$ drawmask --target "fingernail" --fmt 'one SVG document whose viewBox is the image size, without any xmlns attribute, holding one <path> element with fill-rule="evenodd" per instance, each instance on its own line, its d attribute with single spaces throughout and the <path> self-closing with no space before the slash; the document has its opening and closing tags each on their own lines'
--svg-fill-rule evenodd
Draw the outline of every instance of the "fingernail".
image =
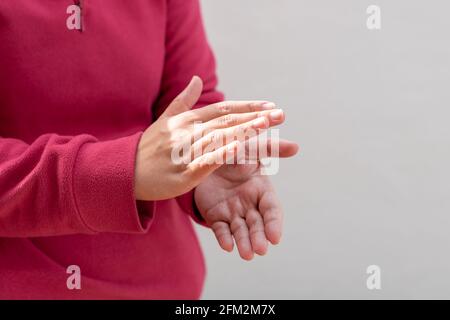
<svg viewBox="0 0 450 320">
<path fill-rule="evenodd" d="M 253 127 L 258 128 L 264 127 L 265 129 L 266 125 L 266 119 L 265 117 L 261 117 L 252 122 Z"/>
<path fill-rule="evenodd" d="M 262 109 L 268 110 L 273 109 L 277 106 L 272 102 L 266 102 L 262 104 Z"/>
<path fill-rule="evenodd" d="M 274 111 L 270 113 L 270 118 L 273 120 L 277 121 L 282 120 L 283 116 L 283 112 L 280 108 L 279 110 Z"/>
</svg>

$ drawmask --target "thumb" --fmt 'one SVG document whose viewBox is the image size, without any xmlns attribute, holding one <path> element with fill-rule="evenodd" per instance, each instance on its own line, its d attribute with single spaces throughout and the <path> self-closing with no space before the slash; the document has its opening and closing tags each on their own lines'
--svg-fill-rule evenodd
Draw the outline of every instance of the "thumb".
<svg viewBox="0 0 450 320">
<path fill-rule="evenodd" d="M 203 88 L 203 82 L 198 76 L 194 76 L 188 85 L 172 102 L 167 108 L 163 114 L 163 116 L 170 117 L 190 110 L 197 102 L 201 95 Z"/>
</svg>

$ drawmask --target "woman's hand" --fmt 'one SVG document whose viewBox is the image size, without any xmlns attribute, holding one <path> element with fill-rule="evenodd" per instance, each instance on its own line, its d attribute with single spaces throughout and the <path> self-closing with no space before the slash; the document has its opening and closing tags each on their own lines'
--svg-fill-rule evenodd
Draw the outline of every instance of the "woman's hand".
<svg viewBox="0 0 450 320">
<path fill-rule="evenodd" d="M 231 253 L 236 242 L 240 256 L 246 260 L 251 260 L 255 254 L 264 255 L 267 251 L 269 242 L 276 245 L 280 240 L 282 232 L 282 208 L 268 177 L 260 174 L 259 166 L 255 164 L 226 164 L 205 179 L 195 190 L 195 201 L 201 214 L 214 233 L 221 248 Z M 298 147 L 296 143 L 280 139 L 278 157 L 292 157 L 297 153 Z M 270 144 L 267 144 L 269 157 L 270 155 Z"/>
<path fill-rule="evenodd" d="M 227 157 L 233 156 L 236 152 L 239 141 L 232 140 L 221 147 L 197 154 L 194 150 L 202 150 L 218 137 L 225 138 L 236 136 L 244 137 L 244 141 L 261 130 L 282 122 L 281 111 L 276 109 L 273 103 L 262 101 L 252 101 L 224 102 L 207 106 L 199 109 L 191 110 L 198 100 L 202 92 L 202 82 L 199 77 L 194 77 L 188 86 L 168 107 L 161 117 L 144 132 L 139 143 L 136 157 L 135 180 L 135 195 L 137 200 L 160 200 L 172 198 L 185 193 L 197 186 L 200 182 L 222 165 Z M 183 161 L 174 158 L 174 150 L 178 149 L 183 143 L 188 145 L 188 153 L 183 155 Z M 251 134 L 242 136 L 242 132 Z"/>
</svg>

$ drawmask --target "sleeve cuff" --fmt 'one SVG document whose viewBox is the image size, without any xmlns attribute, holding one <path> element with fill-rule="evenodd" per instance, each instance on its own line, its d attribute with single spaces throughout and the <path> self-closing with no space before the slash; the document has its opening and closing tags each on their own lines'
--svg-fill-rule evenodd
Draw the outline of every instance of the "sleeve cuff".
<svg viewBox="0 0 450 320">
<path fill-rule="evenodd" d="M 136 202 L 134 192 L 134 179 L 136 151 L 142 132 L 130 136 L 110 141 L 86 143 L 79 149 L 73 172 L 73 193 L 80 218 L 87 227 L 93 232 L 142 233 L 148 230 L 154 214 L 154 202 Z"/>
</svg>

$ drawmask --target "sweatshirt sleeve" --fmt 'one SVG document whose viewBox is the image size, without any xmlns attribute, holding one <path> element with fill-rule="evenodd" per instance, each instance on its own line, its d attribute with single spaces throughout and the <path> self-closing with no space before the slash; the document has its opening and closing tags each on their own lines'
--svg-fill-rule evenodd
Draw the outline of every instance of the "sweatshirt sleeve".
<svg viewBox="0 0 450 320">
<path fill-rule="evenodd" d="M 80 233 L 91 234 L 102 232 L 112 232 L 135 233 L 145 232 L 151 220 L 152 212 L 137 209 L 141 206 L 134 198 L 134 170 L 136 150 L 142 131 L 134 135 L 109 141 L 100 141 L 91 135 L 63 136 L 52 134 L 41 135 L 31 145 L 16 139 L 0 137 L 0 237 L 30 237 L 64 235 Z"/>
<path fill-rule="evenodd" d="M 203 92 L 197 104 L 194 108 L 202 107 L 217 102 L 223 101 L 224 97 L 216 88 L 218 83 L 216 73 L 216 66 L 214 56 L 207 40 L 206 34 L 204 29 L 199 0 L 167 0 L 167 15 L 164 71 L 161 86 L 161 93 L 157 102 L 154 106 L 154 115 L 159 116 L 176 96 L 185 88 L 193 76 L 197 75 L 204 81 L 204 87 Z M 198 223 L 202 221 L 195 207 L 193 199 L 193 190 L 177 198 L 178 202 L 184 211 L 190 214 Z"/>
</svg>

